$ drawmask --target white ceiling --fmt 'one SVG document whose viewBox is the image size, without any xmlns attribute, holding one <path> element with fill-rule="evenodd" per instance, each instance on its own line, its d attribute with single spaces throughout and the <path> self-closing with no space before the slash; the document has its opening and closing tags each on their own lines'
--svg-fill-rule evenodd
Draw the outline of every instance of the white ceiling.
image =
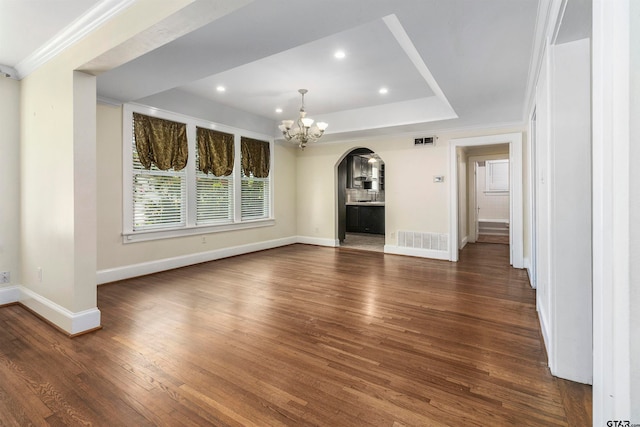
<svg viewBox="0 0 640 427">
<path fill-rule="evenodd" d="M 297 89 L 307 88 L 306 105 L 309 116 L 329 122 L 326 139 L 396 132 L 522 123 L 538 0 L 256 0 L 204 26 L 119 67 L 98 76 L 98 96 L 123 102 L 140 100 L 163 93 L 191 99 L 194 95 L 211 104 L 243 111 L 275 121 L 296 117 L 301 102 Z M 0 44 L 0 64 L 15 66 L 41 43 L 99 0 L 0 0 L 0 40 L 11 40 L 10 44 Z M 338 61 L 333 55 L 337 49 L 344 50 L 346 57 Z M 219 84 L 226 87 L 224 94 L 214 90 Z M 377 92 L 382 86 L 389 90 L 385 96 Z M 275 112 L 276 107 L 285 110 L 280 114 Z M 28 22 L 29 32 L 22 30 Z"/>
<path fill-rule="evenodd" d="M 14 68 L 26 58 L 97 4 L 101 0 L 0 0 L 0 64 Z"/>
</svg>

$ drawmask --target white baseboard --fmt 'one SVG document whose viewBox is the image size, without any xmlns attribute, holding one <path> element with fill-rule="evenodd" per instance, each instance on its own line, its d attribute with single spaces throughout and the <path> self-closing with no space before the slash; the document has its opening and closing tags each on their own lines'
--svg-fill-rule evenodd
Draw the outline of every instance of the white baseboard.
<svg viewBox="0 0 640 427">
<path fill-rule="evenodd" d="M 98 308 L 94 308 L 74 313 L 42 296 L 23 286 L 14 286 L 13 294 L 17 293 L 19 296 L 17 302 L 45 319 L 70 335 L 74 335 L 95 329 L 100 327 L 101 316 Z"/>
<path fill-rule="evenodd" d="M 532 282 L 531 278 L 533 277 L 531 263 L 529 259 L 530 258 L 524 258 L 523 261 L 523 268 L 526 269 L 530 286 L 534 289 L 536 289 L 535 283 Z"/>
<path fill-rule="evenodd" d="M 468 236 L 464 236 L 462 240 L 461 244 L 459 248 L 459 250 L 461 250 L 465 247 L 468 242 Z"/>
<path fill-rule="evenodd" d="M 339 247 L 339 240 L 333 239 L 319 238 L 304 236 L 297 236 L 297 243 L 308 244 L 313 245 L 333 247 Z"/>
<path fill-rule="evenodd" d="M 196 264 L 249 253 L 297 243 L 298 239 L 295 237 L 291 237 L 231 247 L 170 258 L 166 258 L 142 263 L 108 269 L 99 270 L 97 273 L 97 283 L 98 285 L 131 278 Z"/>
<path fill-rule="evenodd" d="M 553 353 L 553 349 L 551 345 L 551 339 L 546 318 L 544 311 L 540 309 L 540 307 L 536 302 L 536 307 L 540 324 L 541 331 L 543 338 L 544 343 L 547 354 L 549 368 L 553 374 L 555 368 L 554 364 Z"/>
<path fill-rule="evenodd" d="M 447 251 L 432 250 L 428 249 L 414 248 L 402 247 L 394 245 L 384 245 L 384 251 L 385 253 L 411 256 L 443 260 L 449 260 L 449 252 Z"/>
<path fill-rule="evenodd" d="M 0 305 L 5 305 L 19 302 L 20 296 L 20 286 L 9 286 L 0 288 Z"/>
</svg>

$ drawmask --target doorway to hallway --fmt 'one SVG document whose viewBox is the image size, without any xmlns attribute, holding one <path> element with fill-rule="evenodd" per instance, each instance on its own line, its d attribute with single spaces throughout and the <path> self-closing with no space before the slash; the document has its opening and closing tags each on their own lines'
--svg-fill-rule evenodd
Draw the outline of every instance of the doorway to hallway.
<svg viewBox="0 0 640 427">
<path fill-rule="evenodd" d="M 507 152 L 504 158 L 498 158 L 486 160 L 472 160 L 473 166 L 475 186 L 474 187 L 475 195 L 471 198 L 474 202 L 473 216 L 474 224 L 470 227 L 474 235 L 474 241 L 482 243 L 509 244 L 510 197 L 509 192 L 509 161 Z"/>
</svg>

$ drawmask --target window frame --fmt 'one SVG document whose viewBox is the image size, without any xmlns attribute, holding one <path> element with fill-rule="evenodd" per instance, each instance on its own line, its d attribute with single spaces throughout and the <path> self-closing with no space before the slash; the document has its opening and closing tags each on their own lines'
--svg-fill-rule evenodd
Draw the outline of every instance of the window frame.
<svg viewBox="0 0 640 427">
<path fill-rule="evenodd" d="M 123 155 L 122 159 L 123 169 L 123 228 L 122 235 L 123 243 L 129 243 L 245 229 L 265 227 L 275 225 L 274 208 L 274 140 L 272 136 L 257 133 L 144 105 L 129 103 L 123 105 Z M 186 225 L 179 227 L 166 227 L 161 229 L 133 231 L 133 145 L 132 141 L 134 112 L 186 124 L 189 156 L 186 168 Z M 233 181 L 233 212 L 232 219 L 229 223 L 197 225 L 196 196 L 197 175 L 196 166 L 196 126 L 212 129 L 234 135 L 234 168 L 231 177 Z M 241 136 L 262 140 L 269 143 L 270 151 L 270 166 L 268 196 L 269 204 L 266 218 L 241 220 L 241 159 L 240 140 Z"/>
<path fill-rule="evenodd" d="M 489 195 L 493 195 L 509 193 L 510 185 L 510 168 L 509 159 L 496 159 L 485 161 L 485 193 Z M 493 178 L 497 175 L 496 168 L 505 164 L 507 168 L 506 173 L 506 181 L 497 181 Z"/>
</svg>

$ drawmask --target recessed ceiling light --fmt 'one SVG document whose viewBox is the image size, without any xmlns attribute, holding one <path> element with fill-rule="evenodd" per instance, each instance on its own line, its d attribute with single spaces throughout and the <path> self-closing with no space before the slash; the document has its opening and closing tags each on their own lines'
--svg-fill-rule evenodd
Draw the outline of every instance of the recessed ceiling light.
<svg viewBox="0 0 640 427">
<path fill-rule="evenodd" d="M 226 90 L 226 88 L 225 87 L 220 85 L 221 86 L 217 86 L 216 89 L 219 92 L 225 92 Z"/>
<path fill-rule="evenodd" d="M 283 112 L 282 108 L 276 108 L 275 112 L 277 113 L 281 113 Z"/>
<path fill-rule="evenodd" d="M 344 51 L 340 50 L 339 50 L 335 52 L 334 57 L 338 59 L 346 58 L 345 57 L 346 55 Z"/>
<path fill-rule="evenodd" d="M 385 87 L 383 87 L 379 89 L 379 93 L 382 94 L 386 94 L 388 93 L 388 89 Z"/>
</svg>

